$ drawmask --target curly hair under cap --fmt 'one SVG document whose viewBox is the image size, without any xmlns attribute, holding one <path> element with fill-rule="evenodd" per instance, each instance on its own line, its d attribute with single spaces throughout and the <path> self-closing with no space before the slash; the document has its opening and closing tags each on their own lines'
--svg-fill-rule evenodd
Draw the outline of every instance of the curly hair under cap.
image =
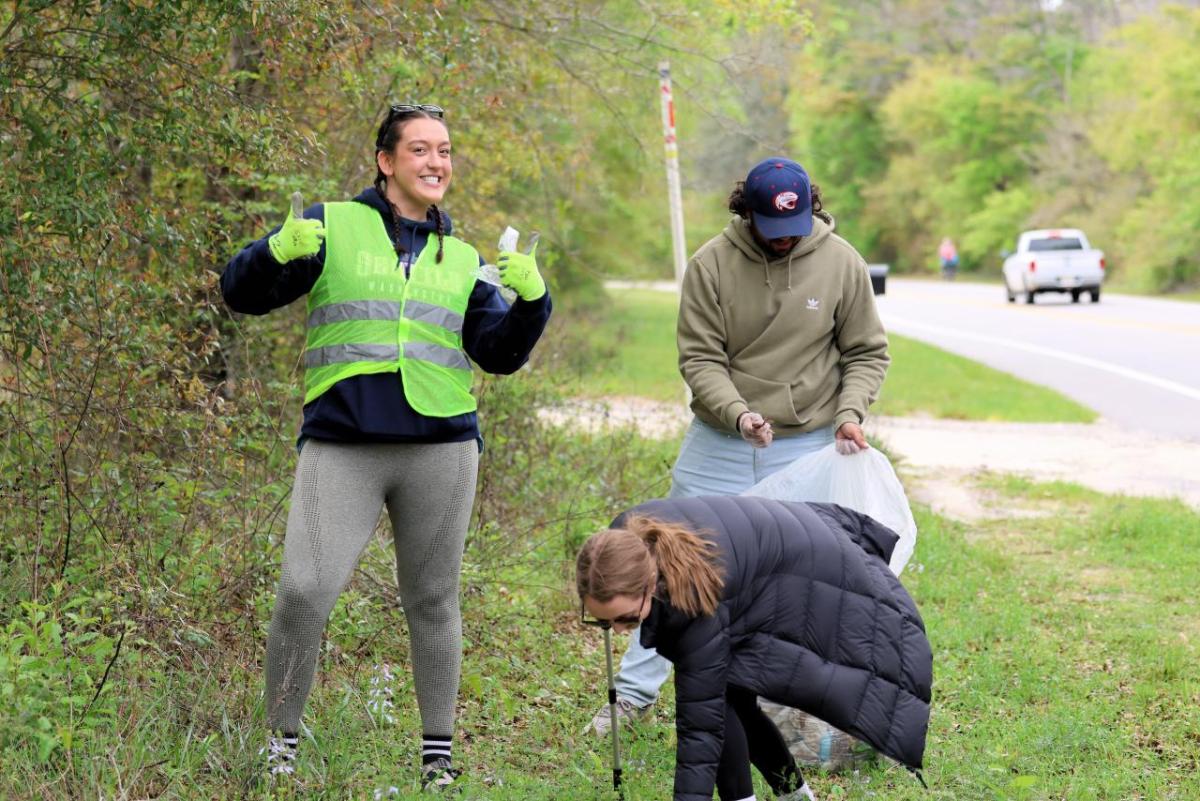
<svg viewBox="0 0 1200 801">
<path fill-rule="evenodd" d="M 729 195 L 727 203 L 729 211 L 745 220 L 750 218 L 750 208 L 745 196 L 745 181 L 738 181 Z M 814 183 L 811 187 L 811 196 L 812 210 L 814 214 L 823 211 L 820 187 Z"/>
</svg>

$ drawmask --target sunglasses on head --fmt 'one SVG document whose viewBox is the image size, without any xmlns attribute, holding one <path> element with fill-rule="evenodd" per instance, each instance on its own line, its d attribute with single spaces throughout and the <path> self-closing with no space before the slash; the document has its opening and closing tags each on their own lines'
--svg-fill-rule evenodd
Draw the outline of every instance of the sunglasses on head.
<svg viewBox="0 0 1200 801">
<path fill-rule="evenodd" d="M 581 621 L 583 625 L 605 628 L 610 628 L 615 625 L 634 626 L 640 625 L 641 621 L 640 613 L 650 592 L 652 586 L 648 585 L 635 612 L 611 619 L 599 619 L 587 617 L 586 608 L 581 598 Z"/>
<path fill-rule="evenodd" d="M 400 116 L 417 112 L 426 112 L 438 118 L 444 118 L 445 112 L 443 108 L 437 105 L 417 104 L 395 104 L 390 106 L 389 117 Z"/>
<path fill-rule="evenodd" d="M 387 117 L 381 125 L 377 134 L 376 149 L 383 149 L 385 138 L 393 122 L 405 116 L 419 112 L 425 112 L 437 119 L 444 120 L 445 112 L 443 108 L 437 105 L 419 104 L 395 104 L 390 106 Z"/>
</svg>

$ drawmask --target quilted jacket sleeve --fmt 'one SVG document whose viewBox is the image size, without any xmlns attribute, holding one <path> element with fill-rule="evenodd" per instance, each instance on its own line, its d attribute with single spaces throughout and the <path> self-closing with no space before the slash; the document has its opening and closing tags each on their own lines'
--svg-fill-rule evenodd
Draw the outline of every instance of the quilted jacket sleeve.
<svg viewBox="0 0 1200 801">
<path fill-rule="evenodd" d="M 726 683 L 730 660 L 730 643 L 728 634 L 718 616 L 696 618 L 683 632 L 674 650 L 680 656 L 675 665 L 677 748 L 674 801 L 712 801 L 717 770 L 723 745 Z"/>
</svg>

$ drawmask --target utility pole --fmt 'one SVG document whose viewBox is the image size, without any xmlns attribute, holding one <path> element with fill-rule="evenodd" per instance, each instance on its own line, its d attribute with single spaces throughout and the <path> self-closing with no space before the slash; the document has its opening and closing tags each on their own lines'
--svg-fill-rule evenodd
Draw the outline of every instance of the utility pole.
<svg viewBox="0 0 1200 801">
<path fill-rule="evenodd" d="M 686 249 L 678 154 L 672 86 L 669 61 L 662 61 L 658 65 L 663 126 L 668 193 L 673 250 L 674 273 L 676 292 L 681 294 L 686 264 Z M 684 406 L 690 405 L 692 398 L 691 387 L 684 383 Z"/>
<path fill-rule="evenodd" d="M 668 193 L 674 261 L 674 274 L 677 287 L 681 287 L 686 264 L 686 247 L 684 235 L 684 226 L 674 108 L 669 61 L 663 61 L 658 64 L 664 138 Z"/>
</svg>

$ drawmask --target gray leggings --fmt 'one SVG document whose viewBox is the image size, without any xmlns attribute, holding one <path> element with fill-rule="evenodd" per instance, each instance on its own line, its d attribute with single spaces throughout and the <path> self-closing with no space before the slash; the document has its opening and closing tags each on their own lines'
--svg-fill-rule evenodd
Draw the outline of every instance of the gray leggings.
<svg viewBox="0 0 1200 801">
<path fill-rule="evenodd" d="M 329 616 L 376 527 L 381 509 L 386 504 L 392 527 L 401 600 L 409 628 L 415 688 L 425 735 L 452 736 L 461 664 L 461 620 L 459 606 L 459 579 L 464 543 L 474 497 L 479 456 L 476 442 L 446 443 L 352 444 L 307 440 L 299 457 L 285 542 L 282 573 L 267 642 L 267 718 L 272 730 L 298 732 L 301 714 L 311 687 L 323 632 Z"/>
</svg>

